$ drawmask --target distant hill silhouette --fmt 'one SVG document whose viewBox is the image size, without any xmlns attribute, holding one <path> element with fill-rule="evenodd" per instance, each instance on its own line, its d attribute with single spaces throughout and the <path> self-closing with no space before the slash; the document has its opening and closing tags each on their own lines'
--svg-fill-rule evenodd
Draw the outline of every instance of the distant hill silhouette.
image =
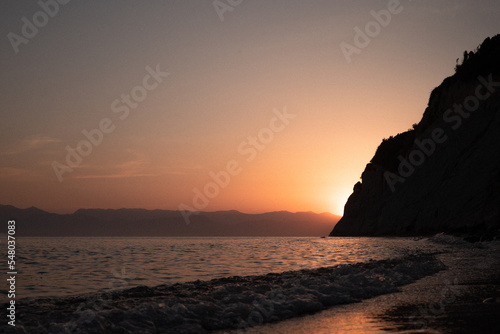
<svg viewBox="0 0 500 334">
<path fill-rule="evenodd" d="M 454 75 L 445 79 L 430 95 L 428 105 L 420 122 L 408 131 L 383 140 L 361 177 L 362 181 L 357 183 L 345 206 L 343 217 L 331 232 L 331 236 L 392 235 L 419 235 L 440 232 L 474 235 L 478 238 L 486 238 L 500 234 L 500 35 L 487 39 L 474 51 L 464 53 L 462 63 L 457 63 Z"/>
<path fill-rule="evenodd" d="M 71 214 L 60 214 L 50 213 L 33 207 L 26 209 L 21 209 L 8 205 L 0 205 L 0 217 L 1 221 L 16 220 L 16 236 L 23 236 L 326 236 L 333 225 L 341 218 L 329 213 L 318 214 L 310 212 L 293 213 L 284 211 L 259 214 L 247 214 L 236 211 L 203 212 L 190 216 L 190 223 L 187 225 L 179 211 L 134 209 L 80 209 Z"/>
</svg>

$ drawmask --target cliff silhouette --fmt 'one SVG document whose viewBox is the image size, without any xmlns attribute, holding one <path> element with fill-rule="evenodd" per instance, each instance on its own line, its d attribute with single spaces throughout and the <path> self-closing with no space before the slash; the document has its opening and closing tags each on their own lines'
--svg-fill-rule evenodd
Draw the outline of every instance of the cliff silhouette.
<svg viewBox="0 0 500 334">
<path fill-rule="evenodd" d="M 332 230 L 329 236 L 375 236 L 394 235 L 398 236 L 425 235 L 443 232 L 461 235 L 478 240 L 498 236 L 500 227 L 500 34 L 492 38 L 487 38 L 476 50 L 464 53 L 461 64 L 457 61 L 454 75 L 447 78 L 432 91 L 427 107 L 420 122 L 408 131 L 383 140 L 362 174 L 361 179 L 354 187 L 353 192 L 345 205 L 343 217 Z"/>
</svg>

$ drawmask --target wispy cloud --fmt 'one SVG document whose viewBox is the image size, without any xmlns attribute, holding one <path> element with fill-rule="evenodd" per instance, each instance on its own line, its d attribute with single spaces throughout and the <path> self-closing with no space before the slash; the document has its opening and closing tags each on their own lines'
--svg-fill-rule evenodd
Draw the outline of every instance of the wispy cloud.
<svg viewBox="0 0 500 334">
<path fill-rule="evenodd" d="M 75 179 L 107 179 L 146 177 L 156 177 L 168 175 L 184 175 L 188 174 L 188 168 L 177 167 L 173 168 L 172 167 L 156 166 L 152 163 L 148 155 L 137 150 L 127 149 L 128 160 L 105 165 L 94 166 L 90 165 L 82 165 L 78 167 L 78 172 L 74 176 Z"/>
<path fill-rule="evenodd" d="M 3 155 L 13 155 L 35 150 L 39 149 L 53 143 L 59 143 L 60 141 L 59 139 L 52 137 L 44 136 L 40 135 L 36 135 L 25 138 L 21 140 L 15 144 L 8 150 L 1 153 Z"/>
<path fill-rule="evenodd" d="M 78 179 L 112 179 L 125 178 L 146 177 L 156 177 L 160 175 L 154 174 L 144 174 L 130 173 L 124 172 L 126 173 L 112 174 L 104 174 L 86 175 L 76 176 L 73 178 Z"/>
<path fill-rule="evenodd" d="M 181 168 L 172 169 L 156 168 L 147 168 L 141 169 L 129 168 L 114 166 L 116 167 L 104 168 L 98 168 L 100 169 L 92 168 L 88 169 L 89 174 L 79 175 L 74 176 L 75 179 L 103 179 L 107 178 L 111 179 L 124 178 L 149 177 L 157 177 L 171 175 L 187 175 L 188 173 Z M 110 172 L 109 173 L 103 172 L 104 169 Z M 135 165 L 132 161 L 130 165 Z"/>
<path fill-rule="evenodd" d="M 0 176 L 3 178 L 14 178 L 23 176 L 23 177 L 31 173 L 31 171 L 26 169 L 21 168 L 9 167 L 0 167 Z"/>
</svg>

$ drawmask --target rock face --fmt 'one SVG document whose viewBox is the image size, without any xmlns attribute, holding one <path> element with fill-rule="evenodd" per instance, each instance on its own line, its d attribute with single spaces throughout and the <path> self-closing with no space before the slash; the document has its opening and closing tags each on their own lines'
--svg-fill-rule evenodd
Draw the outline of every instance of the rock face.
<svg viewBox="0 0 500 334">
<path fill-rule="evenodd" d="M 456 65 L 456 73 L 432 91 L 428 104 L 421 121 L 408 131 L 383 140 L 361 177 L 362 181 L 357 183 L 345 206 L 343 217 L 334 228 L 329 236 L 344 236 L 421 235 L 442 232 L 473 235 L 484 237 L 498 235 L 500 227 L 500 35 L 487 39 L 473 52 L 465 52 L 462 65 Z"/>
</svg>

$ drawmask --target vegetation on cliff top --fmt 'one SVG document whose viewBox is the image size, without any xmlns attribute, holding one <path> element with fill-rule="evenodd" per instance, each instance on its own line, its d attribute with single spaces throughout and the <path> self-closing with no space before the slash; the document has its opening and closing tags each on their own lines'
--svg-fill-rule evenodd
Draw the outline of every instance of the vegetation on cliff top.
<svg viewBox="0 0 500 334">
<path fill-rule="evenodd" d="M 500 38 L 500 34 L 491 38 L 487 38 L 473 51 L 464 51 L 462 62 L 458 58 L 454 75 L 445 79 L 441 85 L 433 90 L 430 97 L 429 102 L 436 96 L 439 95 L 439 91 L 452 82 L 457 80 L 466 81 L 475 80 L 478 75 L 485 75 L 491 73 L 500 73 Z M 404 157 L 410 152 L 417 134 L 423 125 L 414 123 L 413 128 L 383 140 L 370 162 L 376 164 L 389 171 L 394 172 L 397 170 L 399 163 L 398 156 L 401 155 Z"/>
</svg>

